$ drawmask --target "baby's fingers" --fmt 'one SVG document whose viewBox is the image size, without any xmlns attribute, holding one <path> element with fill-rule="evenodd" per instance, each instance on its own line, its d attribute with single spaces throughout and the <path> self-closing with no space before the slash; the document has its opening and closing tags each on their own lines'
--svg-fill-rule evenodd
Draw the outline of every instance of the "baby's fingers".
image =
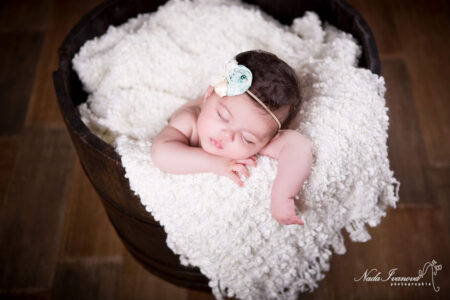
<svg viewBox="0 0 450 300">
<path fill-rule="evenodd" d="M 240 178 L 237 174 L 232 171 L 231 171 L 226 174 L 227 178 L 228 177 L 233 181 L 239 186 L 242 187 L 243 185 L 243 184 Z"/>
<path fill-rule="evenodd" d="M 244 165 L 240 164 L 234 164 L 231 169 L 234 171 L 239 173 L 242 174 L 248 178 L 250 177 L 250 174 L 248 170 Z"/>
<path fill-rule="evenodd" d="M 301 219 L 297 217 L 297 218 L 294 219 L 292 224 L 304 225 L 304 222 L 301 220 L 303 219 Z"/>
<path fill-rule="evenodd" d="M 295 216 L 296 217 L 293 217 L 289 218 L 289 219 L 286 224 L 289 225 L 296 224 L 300 225 L 304 225 L 304 222 L 299 218 Z"/>
<path fill-rule="evenodd" d="M 256 167 L 256 158 L 254 157 L 250 157 L 250 158 L 238 160 L 236 160 L 237 163 L 249 165 Z"/>
</svg>

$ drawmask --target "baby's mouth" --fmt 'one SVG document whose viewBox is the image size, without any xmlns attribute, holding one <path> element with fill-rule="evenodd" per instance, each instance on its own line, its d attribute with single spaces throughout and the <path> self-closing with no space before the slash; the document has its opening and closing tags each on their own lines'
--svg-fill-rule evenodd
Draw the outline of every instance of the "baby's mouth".
<svg viewBox="0 0 450 300">
<path fill-rule="evenodd" d="M 212 138 L 210 138 L 210 142 L 216 147 L 219 149 L 222 149 L 223 148 L 221 143 L 218 141 Z"/>
</svg>

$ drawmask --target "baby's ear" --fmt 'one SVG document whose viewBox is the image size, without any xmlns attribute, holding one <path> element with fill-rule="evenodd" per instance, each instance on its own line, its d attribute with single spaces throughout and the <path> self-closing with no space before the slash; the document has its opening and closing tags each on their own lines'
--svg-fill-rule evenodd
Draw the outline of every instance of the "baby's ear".
<svg viewBox="0 0 450 300">
<path fill-rule="evenodd" d="M 209 96 L 213 93 L 214 89 L 214 87 L 210 85 L 207 90 L 205 94 L 203 100 L 203 104 Z"/>
</svg>

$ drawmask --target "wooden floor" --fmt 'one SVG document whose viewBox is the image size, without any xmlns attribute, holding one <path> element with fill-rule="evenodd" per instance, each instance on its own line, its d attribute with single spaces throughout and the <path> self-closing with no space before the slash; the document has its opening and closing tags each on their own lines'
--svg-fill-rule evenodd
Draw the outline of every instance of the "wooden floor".
<svg viewBox="0 0 450 300">
<path fill-rule="evenodd" d="M 8 0 L 0 2 L 0 95 L 2 107 L 0 111 L 0 299 L 213 299 L 212 295 L 176 287 L 146 272 L 124 248 L 107 218 L 98 196 L 82 171 L 58 109 L 50 73 L 57 67 L 57 49 L 67 33 L 80 17 L 98 4 L 98 0 L 42 1 Z M 389 157 L 396 177 L 401 181 L 400 202 L 397 208 L 389 211 L 379 227 L 369 229 L 373 239 L 366 243 L 352 243 L 347 239 L 347 254 L 333 256 L 330 271 L 314 293 L 304 295 L 303 299 L 450 299 L 450 221 L 450 95 L 449 84 L 450 10 L 447 1 L 403 0 L 351 0 L 351 4 L 363 15 L 375 35 L 382 62 L 382 74 L 386 81 L 390 121 L 389 136 Z M 432 260 L 443 266 L 433 279 L 441 291 L 435 292 L 432 286 L 391 286 L 384 282 L 355 282 L 366 270 L 377 269 L 385 279 L 389 270 L 396 268 L 396 276 L 417 276 L 419 269 Z M 429 271 L 423 282 L 431 282 Z"/>
</svg>

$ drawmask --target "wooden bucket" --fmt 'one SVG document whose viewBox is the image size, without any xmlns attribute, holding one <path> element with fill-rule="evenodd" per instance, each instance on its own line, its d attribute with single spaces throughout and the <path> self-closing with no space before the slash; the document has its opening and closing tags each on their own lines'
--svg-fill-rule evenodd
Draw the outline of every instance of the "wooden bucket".
<svg viewBox="0 0 450 300">
<path fill-rule="evenodd" d="M 105 2 L 91 11 L 80 20 L 69 33 L 59 49 L 59 69 L 53 73 L 54 86 L 61 111 L 66 125 L 77 152 L 84 171 L 99 194 L 111 222 L 126 247 L 141 264 L 152 273 L 170 282 L 183 287 L 210 291 L 207 278 L 197 268 L 181 266 L 179 259 L 166 245 L 166 233 L 141 204 L 139 199 L 130 189 L 120 157 L 110 145 L 104 142 L 90 131 L 81 120 L 76 106 L 86 101 L 87 96 L 76 73 L 72 69 L 72 59 L 86 41 L 105 33 L 109 25 L 119 25 L 140 13 L 153 12 L 166 1 L 160 0 L 114 0 Z M 290 25 L 293 19 L 303 15 L 306 10 L 315 11 L 321 19 L 347 32 L 352 33 L 362 46 L 363 54 L 359 65 L 369 69 L 376 74 L 380 74 L 380 63 L 374 38 L 368 26 L 361 16 L 350 5 L 340 0 L 312 0 L 308 1 L 294 0 L 277 1 L 265 0 L 245 1 L 257 5 L 263 10 L 284 24 Z"/>
</svg>

